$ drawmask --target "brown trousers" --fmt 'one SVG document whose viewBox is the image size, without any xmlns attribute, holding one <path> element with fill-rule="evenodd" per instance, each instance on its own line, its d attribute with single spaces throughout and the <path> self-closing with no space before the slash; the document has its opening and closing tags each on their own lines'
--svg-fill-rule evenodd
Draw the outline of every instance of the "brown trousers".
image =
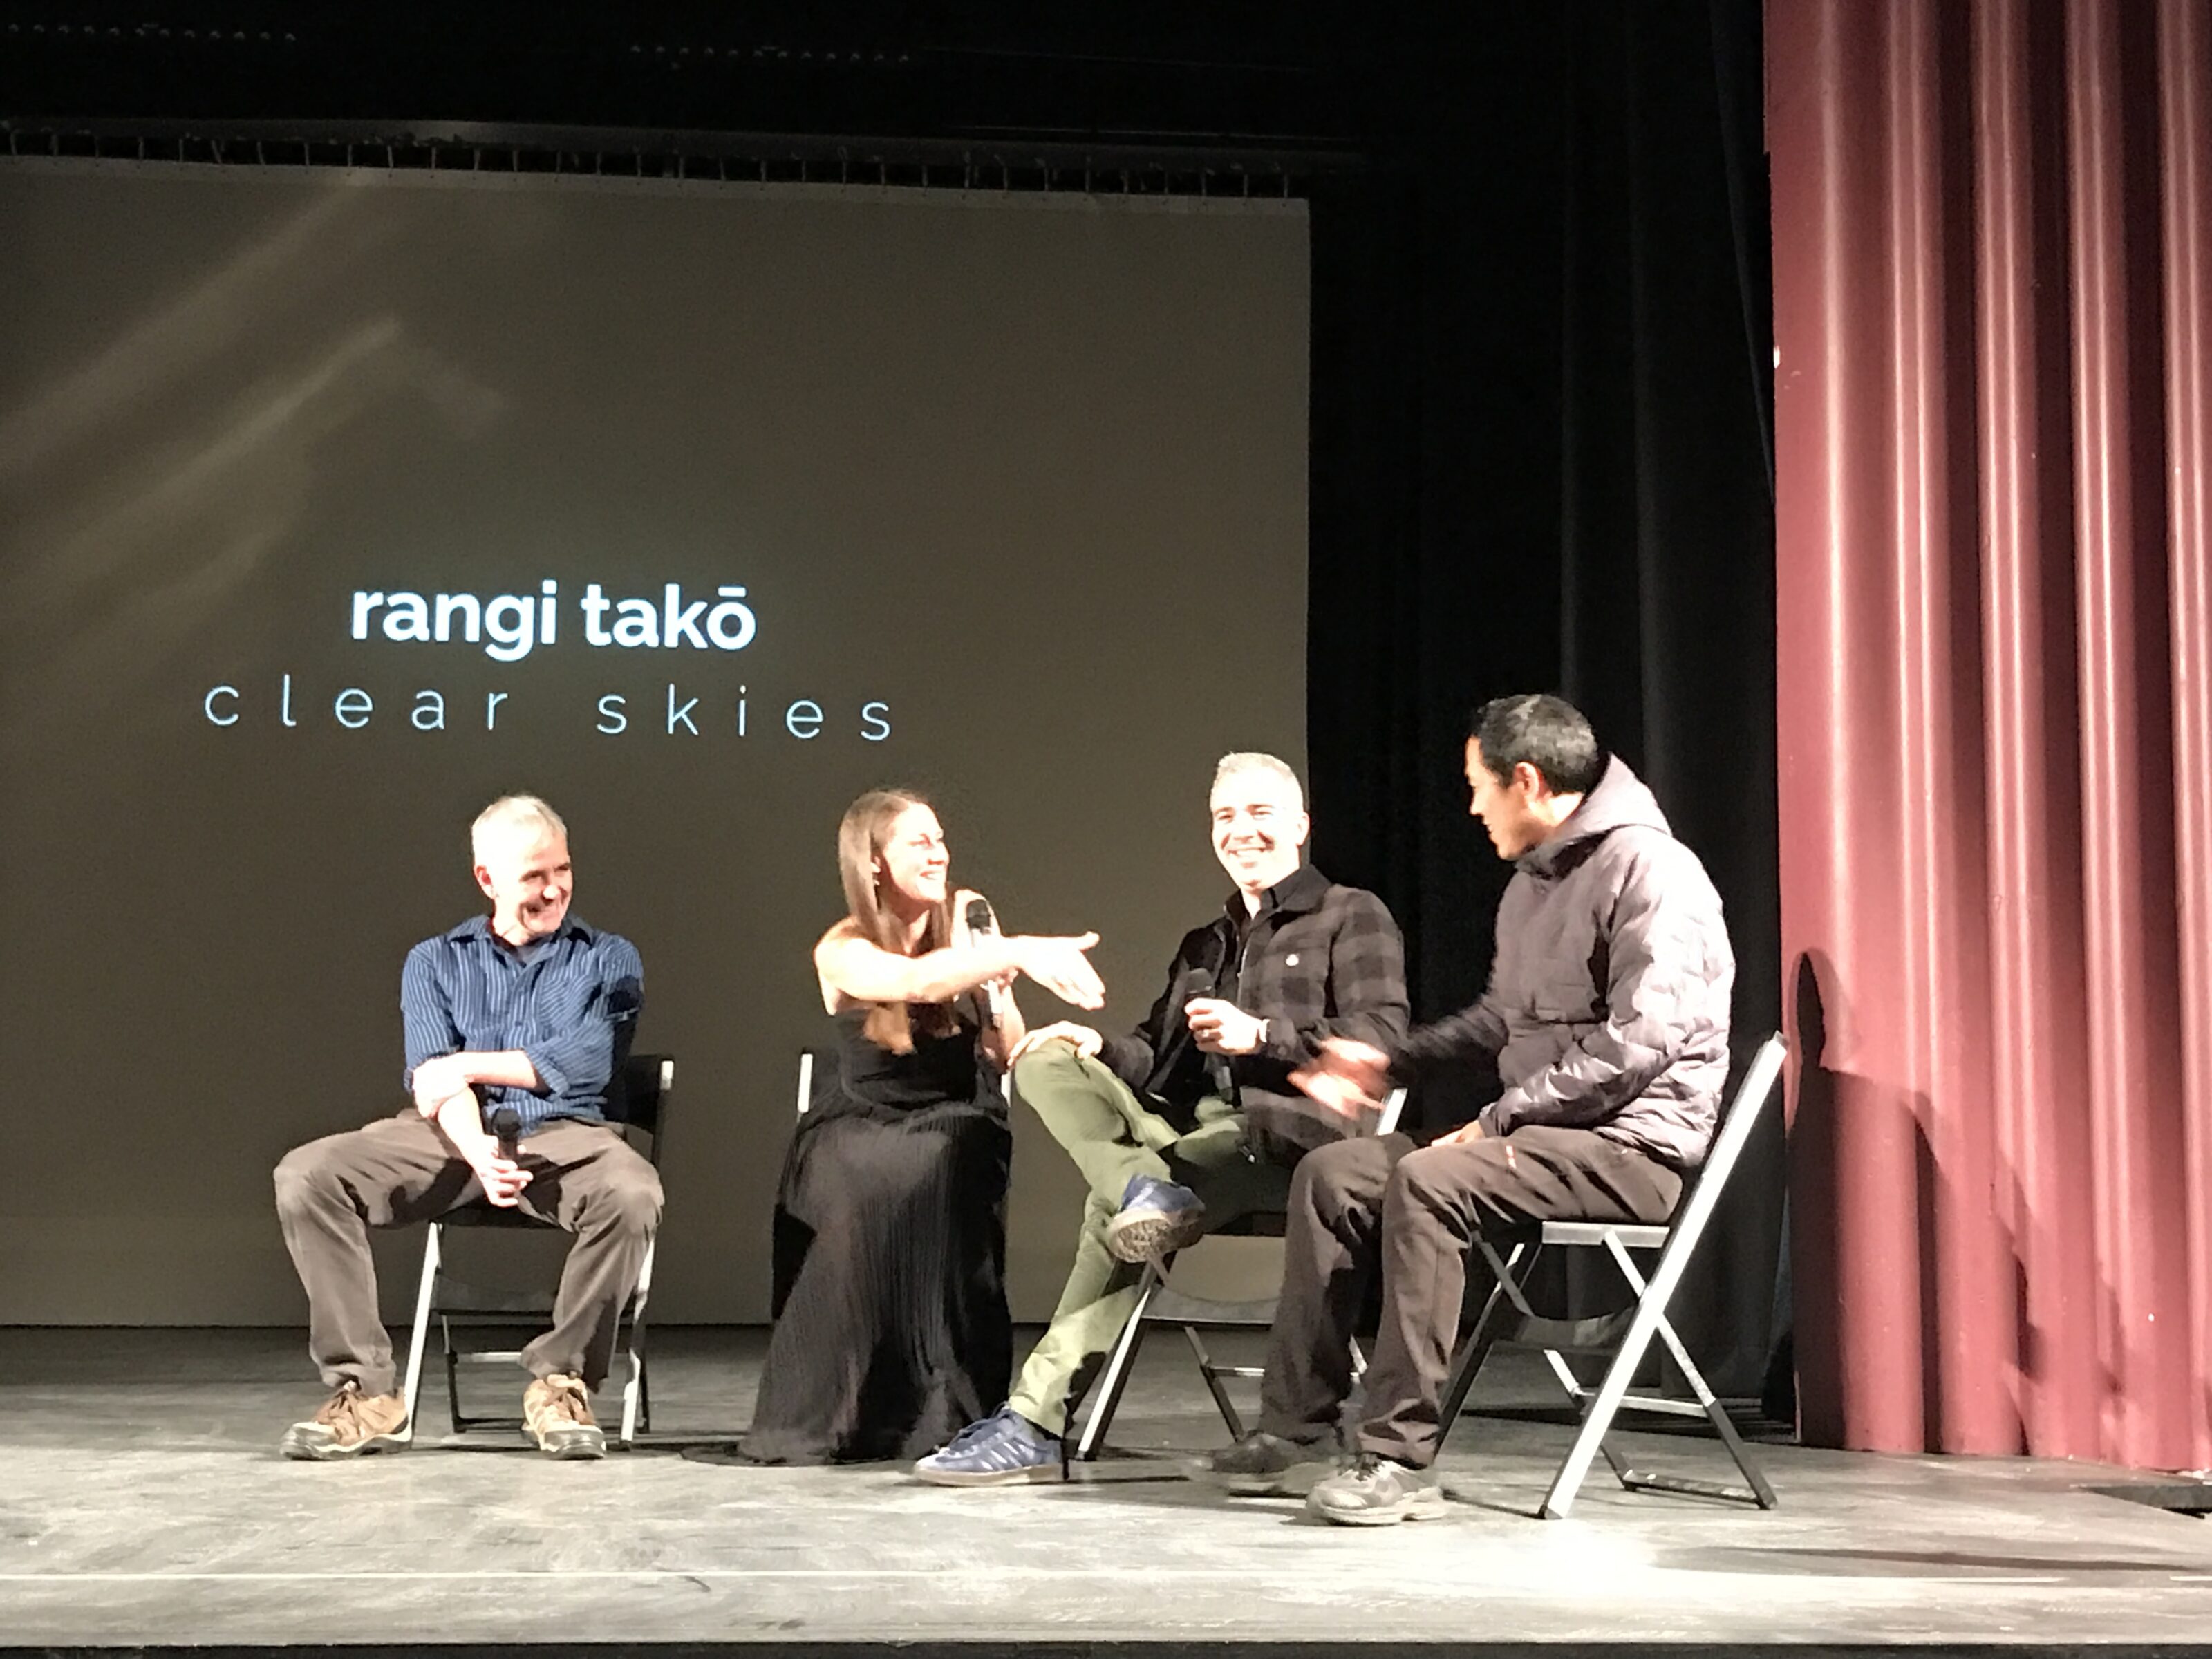
<svg viewBox="0 0 2212 1659">
<path fill-rule="evenodd" d="M 1442 1435 L 1438 1417 L 1465 1293 L 1466 1259 L 1475 1237 L 1510 1234 L 1547 1219 L 1663 1223 L 1670 1218 L 1683 1186 L 1679 1172 L 1590 1130 L 1529 1125 L 1504 1138 L 1418 1149 L 1405 1134 L 1346 1140 L 1307 1154 L 1292 1177 L 1286 1233 L 1287 1267 L 1263 1382 L 1261 1428 L 1284 1438 L 1309 1443 L 1327 1437 L 1352 1387 L 1351 1344 L 1367 1291 L 1378 1267 L 1382 1277 L 1383 1307 L 1376 1351 L 1364 1378 L 1367 1413 L 1356 1432 L 1358 1447 L 1419 1468 L 1432 1462 Z"/>
<path fill-rule="evenodd" d="M 332 1389 L 350 1380 L 370 1396 L 395 1392 L 396 1375 L 389 1337 L 380 1313 L 368 1231 L 433 1220 L 479 1192 L 471 1171 L 431 1122 L 410 1107 L 397 1116 L 307 1143 L 288 1153 L 274 1171 L 276 1205 L 287 1244 L 309 1300 L 311 1354 Z M 594 1389 L 607 1376 L 620 1310 L 632 1291 L 661 1211 L 661 1188 L 654 1169 L 611 1127 L 571 1120 L 552 1120 L 524 1139 L 518 1162 L 533 1176 L 520 1194 L 520 1208 L 576 1236 L 555 1298 L 551 1328 L 524 1349 L 523 1364 L 533 1376 L 574 1374 Z"/>
</svg>

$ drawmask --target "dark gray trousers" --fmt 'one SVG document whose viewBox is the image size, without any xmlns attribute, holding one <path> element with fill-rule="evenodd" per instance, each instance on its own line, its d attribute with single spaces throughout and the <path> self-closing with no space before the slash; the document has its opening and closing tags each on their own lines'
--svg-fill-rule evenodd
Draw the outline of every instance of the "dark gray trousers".
<svg viewBox="0 0 2212 1659">
<path fill-rule="evenodd" d="M 352 1381 L 369 1396 L 397 1390 L 391 1342 L 380 1312 L 368 1231 L 434 1219 L 477 1192 L 471 1171 L 432 1122 L 410 1108 L 393 1117 L 302 1145 L 284 1157 L 275 1170 L 276 1200 L 284 1237 L 310 1303 L 310 1351 L 328 1387 Z M 553 1120 L 524 1138 L 518 1162 L 533 1176 L 520 1194 L 520 1208 L 575 1235 L 555 1300 L 551 1328 L 525 1348 L 523 1364 L 536 1377 L 567 1372 L 596 1389 L 608 1374 L 620 1311 L 632 1291 L 661 1210 L 661 1187 L 653 1166 L 611 1127 L 570 1120 Z"/>
<path fill-rule="evenodd" d="M 1367 1413 L 1356 1432 L 1358 1447 L 1419 1468 L 1432 1462 L 1441 1437 L 1439 1398 L 1447 1379 L 1465 1291 L 1466 1259 L 1475 1237 L 1506 1235 L 1547 1219 L 1663 1223 L 1670 1218 L 1683 1186 L 1678 1171 L 1592 1131 L 1531 1125 L 1505 1137 L 1419 1149 L 1403 1133 L 1345 1141 L 1309 1153 L 1296 1168 L 1289 1201 L 1285 1278 L 1267 1363 L 1261 1425 L 1268 1433 L 1307 1443 L 1327 1437 L 1352 1387 L 1351 1342 L 1373 1274 L 1382 1273 L 1382 1310 L 1376 1351 L 1364 1378 Z"/>
</svg>

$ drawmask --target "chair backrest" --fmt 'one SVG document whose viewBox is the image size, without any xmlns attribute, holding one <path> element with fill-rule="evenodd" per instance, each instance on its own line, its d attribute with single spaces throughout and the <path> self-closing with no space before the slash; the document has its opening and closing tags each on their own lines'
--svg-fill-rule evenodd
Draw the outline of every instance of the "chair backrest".
<svg viewBox="0 0 2212 1659">
<path fill-rule="evenodd" d="M 652 1054 L 631 1054 L 624 1059 L 611 1090 L 607 1114 L 611 1121 L 641 1131 L 649 1138 L 648 1160 L 659 1166 L 665 1139 L 665 1121 L 675 1079 L 675 1062 L 672 1055 Z"/>
<path fill-rule="evenodd" d="M 1694 1186 L 1698 1192 L 1710 1186 L 1717 1190 L 1725 1185 L 1774 1091 L 1787 1053 L 1786 1037 L 1778 1031 L 1769 1036 L 1754 1054 L 1730 1100 L 1724 1105 L 1714 1141 L 1705 1163 L 1697 1171 Z"/>
<path fill-rule="evenodd" d="M 1650 1282 L 1655 1290 L 1664 1281 L 1668 1295 L 1714 1210 L 1763 1110 L 1774 1091 L 1788 1048 L 1784 1036 L 1777 1031 L 1759 1048 L 1730 1101 L 1724 1106 L 1717 1133 L 1705 1163 L 1699 1168 L 1671 1221 L 1667 1243 Z"/>
</svg>

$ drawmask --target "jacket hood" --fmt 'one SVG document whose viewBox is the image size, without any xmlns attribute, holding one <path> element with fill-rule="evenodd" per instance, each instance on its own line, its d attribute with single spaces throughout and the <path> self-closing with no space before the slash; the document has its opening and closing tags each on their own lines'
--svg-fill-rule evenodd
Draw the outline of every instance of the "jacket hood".
<svg viewBox="0 0 2212 1659">
<path fill-rule="evenodd" d="M 1553 836 L 1517 860 L 1517 867 L 1540 878 L 1561 872 L 1585 858 L 1601 838 L 1620 828 L 1632 826 L 1654 829 L 1671 836 L 1670 827 L 1653 793 L 1617 755 L 1608 755 L 1599 781 Z"/>
</svg>

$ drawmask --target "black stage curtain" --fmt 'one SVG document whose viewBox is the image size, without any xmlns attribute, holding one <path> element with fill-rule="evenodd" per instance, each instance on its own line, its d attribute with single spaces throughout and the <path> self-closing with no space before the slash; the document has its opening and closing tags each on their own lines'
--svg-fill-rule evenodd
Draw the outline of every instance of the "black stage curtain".
<svg viewBox="0 0 2212 1659">
<path fill-rule="evenodd" d="M 1509 872 L 1467 814 L 1461 755 L 1469 708 L 1494 695 L 1545 689 L 1569 696 L 1656 792 L 1680 836 L 1702 855 L 1726 902 L 1739 965 L 1735 1022 L 1740 1057 L 1780 1024 L 1775 769 L 1771 337 L 1758 5 L 1747 0 L 1486 9 L 1428 59 L 1434 127 L 1369 169 L 1319 178 L 1314 197 L 1310 747 L 1316 860 L 1336 878 L 1374 887 L 1405 924 L 1417 1017 L 1431 1018 L 1474 1000 L 1488 973 L 1492 918 Z M 1772 1335 L 1784 1170 L 1778 1103 L 1708 1241 L 1677 1321 L 1718 1388 L 1756 1391 Z M 1441 1089 L 1415 1105 L 1424 1121 L 1464 1115 L 1468 1102 Z"/>
</svg>

